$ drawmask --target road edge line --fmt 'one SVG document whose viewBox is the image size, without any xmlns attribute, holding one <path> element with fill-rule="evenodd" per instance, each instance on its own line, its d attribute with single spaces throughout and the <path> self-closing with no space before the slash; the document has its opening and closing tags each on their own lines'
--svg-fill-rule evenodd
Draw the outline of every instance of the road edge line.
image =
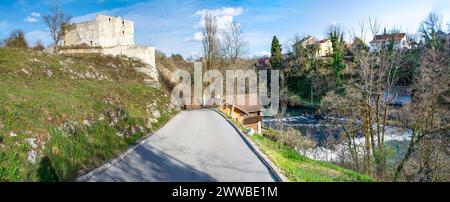
<svg viewBox="0 0 450 202">
<path fill-rule="evenodd" d="M 117 157 L 113 159 L 108 161 L 101 166 L 94 169 L 79 177 L 74 181 L 79 182 L 89 182 L 89 179 L 93 176 L 102 172 L 103 172 L 108 169 L 115 164 L 119 163 L 121 161 L 132 152 L 138 149 L 141 145 L 145 143 L 147 139 L 151 137 L 153 134 L 154 133 L 150 134 L 144 138 L 136 144 L 132 146 L 125 152 L 117 156 Z"/>
<path fill-rule="evenodd" d="M 216 109 L 212 109 L 212 111 L 214 111 L 220 115 L 235 129 L 246 144 L 258 158 L 268 169 L 271 174 L 275 179 L 278 182 L 288 182 L 288 180 L 284 175 L 280 169 L 259 149 L 252 141 L 248 139 L 244 133 L 231 121 L 226 117 L 223 113 Z"/>
<path fill-rule="evenodd" d="M 158 131 L 167 124 L 174 118 L 182 112 L 182 111 L 177 112 L 179 113 L 174 114 L 174 116 L 157 130 L 152 133 L 150 133 L 145 136 L 141 137 L 136 143 L 136 144 L 130 146 L 125 152 L 120 154 L 116 157 L 104 163 L 101 166 L 94 169 L 80 176 L 75 179 L 76 182 L 89 182 L 88 180 L 94 175 L 101 173 L 108 169 L 113 165 L 120 162 L 121 161 L 132 152 L 136 150 L 141 146 Z"/>
</svg>

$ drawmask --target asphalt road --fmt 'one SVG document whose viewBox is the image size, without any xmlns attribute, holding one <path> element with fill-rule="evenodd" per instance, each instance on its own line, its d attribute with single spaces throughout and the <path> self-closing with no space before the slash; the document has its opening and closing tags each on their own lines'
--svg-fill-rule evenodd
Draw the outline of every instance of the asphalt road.
<svg viewBox="0 0 450 202">
<path fill-rule="evenodd" d="M 197 110 L 195 111 L 183 111 L 167 123 L 164 127 L 148 138 L 139 146 L 127 155 L 123 159 L 104 170 L 89 177 L 86 181 L 98 181 L 102 182 L 117 181 L 133 182 L 138 181 L 181 182 L 206 182 L 211 181 L 228 182 L 232 181 L 243 182 L 258 182 L 275 181 L 267 168 L 246 144 L 232 126 L 221 116 L 214 111 L 206 110 Z"/>
</svg>

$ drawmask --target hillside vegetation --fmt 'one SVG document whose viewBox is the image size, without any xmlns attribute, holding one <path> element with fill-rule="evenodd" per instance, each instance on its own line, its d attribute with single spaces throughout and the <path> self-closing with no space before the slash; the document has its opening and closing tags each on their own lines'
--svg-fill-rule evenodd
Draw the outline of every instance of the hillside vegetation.
<svg viewBox="0 0 450 202">
<path fill-rule="evenodd" d="M 110 57 L 92 54 L 67 56 L 50 54 L 26 49 L 0 48 L 0 181 L 62 181 L 73 180 L 78 176 L 112 158 L 125 150 L 139 139 L 157 129 L 169 119 L 177 110 L 169 104 L 169 96 L 162 90 L 158 82 L 150 79 L 145 73 L 145 65 L 136 60 L 123 57 Z"/>
<path fill-rule="evenodd" d="M 280 132 L 272 129 L 263 128 L 262 134 L 255 134 L 248 137 L 267 157 L 271 162 L 277 166 L 286 177 L 289 182 L 371 182 L 375 180 L 368 176 L 330 163 L 314 160 L 304 156 L 293 148 L 301 145 L 292 144 L 294 137 L 286 137 L 282 138 Z M 249 130 L 241 124 L 235 121 L 229 116 L 229 115 L 221 113 L 242 131 L 246 131 Z M 299 142 L 302 136 L 299 132 L 295 137 Z M 302 139 L 303 144 L 305 144 L 306 139 Z"/>
<path fill-rule="evenodd" d="M 358 181 L 367 182 L 373 181 L 373 179 L 367 176 L 326 162 L 316 161 L 301 155 L 295 150 L 270 139 L 264 136 L 259 135 L 255 135 L 250 138 L 278 168 L 280 168 L 289 181 L 294 182 L 354 182 Z"/>
</svg>

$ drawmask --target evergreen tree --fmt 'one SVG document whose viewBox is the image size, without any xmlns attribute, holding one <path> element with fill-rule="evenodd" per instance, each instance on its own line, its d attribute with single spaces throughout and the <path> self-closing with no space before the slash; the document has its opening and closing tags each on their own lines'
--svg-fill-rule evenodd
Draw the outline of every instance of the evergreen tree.
<svg viewBox="0 0 450 202">
<path fill-rule="evenodd" d="M 272 69 L 277 70 L 281 69 L 283 64 L 283 58 L 281 45 L 279 42 L 279 41 L 275 35 L 273 38 L 271 49 L 271 58 L 270 62 L 272 66 Z"/>
<path fill-rule="evenodd" d="M 339 27 L 331 26 L 330 29 L 329 33 L 329 37 L 332 43 L 333 53 L 333 60 L 332 64 L 334 72 L 335 72 L 336 80 L 336 87 L 339 91 L 339 87 L 342 85 L 341 78 L 342 71 L 345 67 L 344 60 L 344 36 L 343 32 L 341 32 Z"/>
</svg>

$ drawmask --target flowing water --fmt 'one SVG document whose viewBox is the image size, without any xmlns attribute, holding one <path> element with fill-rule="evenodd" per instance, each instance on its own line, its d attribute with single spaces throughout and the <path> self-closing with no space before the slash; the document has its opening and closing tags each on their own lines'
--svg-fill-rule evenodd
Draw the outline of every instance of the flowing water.
<svg viewBox="0 0 450 202">
<path fill-rule="evenodd" d="M 338 139 L 341 131 L 339 127 L 334 124 L 335 118 L 324 116 L 321 117 L 316 115 L 314 110 L 310 109 L 288 108 L 286 111 L 285 116 L 281 118 L 270 117 L 266 117 L 263 121 L 264 126 L 276 129 L 280 129 L 280 123 L 283 123 L 285 127 L 291 128 L 295 129 L 299 131 L 303 134 L 313 139 L 317 142 L 319 146 L 323 146 L 328 140 Z"/>
<path fill-rule="evenodd" d="M 269 117 L 264 118 L 263 123 L 266 126 L 275 129 L 279 129 L 281 123 L 283 123 L 285 127 L 292 128 L 313 139 L 317 142 L 317 147 L 312 149 L 301 151 L 302 154 L 314 159 L 333 162 L 340 161 L 345 150 L 345 143 L 338 141 L 343 132 L 337 122 L 345 120 L 345 117 L 335 117 L 323 115 L 319 116 L 315 115 L 315 111 L 310 109 L 287 108 L 285 116 L 281 118 Z M 394 151 L 393 159 L 401 158 L 401 156 L 404 152 L 405 148 L 404 147 L 405 143 L 410 140 L 411 134 L 410 130 L 392 126 L 386 126 L 385 139 L 385 143 L 391 146 Z M 356 144 L 363 148 L 364 146 L 364 139 L 362 136 L 356 139 Z"/>
</svg>

